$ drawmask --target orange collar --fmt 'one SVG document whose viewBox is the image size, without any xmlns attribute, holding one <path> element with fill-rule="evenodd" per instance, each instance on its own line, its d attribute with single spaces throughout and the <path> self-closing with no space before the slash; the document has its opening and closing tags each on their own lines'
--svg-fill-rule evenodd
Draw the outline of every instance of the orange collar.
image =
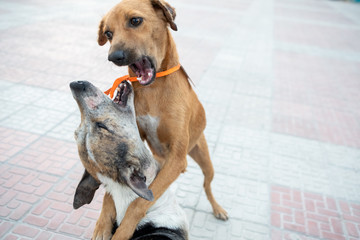
<svg viewBox="0 0 360 240">
<path fill-rule="evenodd" d="M 106 91 L 104 92 L 107 96 L 108 95 L 110 94 L 110 98 L 112 99 L 115 91 L 118 86 L 122 81 L 127 80 L 131 82 L 133 82 L 137 81 L 137 77 L 130 77 L 129 75 L 125 75 L 115 80 L 112 87 Z M 160 72 L 156 73 L 156 78 L 163 77 L 175 72 L 180 69 L 181 65 L 179 63 L 178 65 L 165 71 Z"/>
</svg>

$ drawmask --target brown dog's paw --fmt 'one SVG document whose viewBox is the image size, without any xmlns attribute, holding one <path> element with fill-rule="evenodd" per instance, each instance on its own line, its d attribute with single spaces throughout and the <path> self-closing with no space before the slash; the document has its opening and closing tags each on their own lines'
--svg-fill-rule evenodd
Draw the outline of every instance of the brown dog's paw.
<svg viewBox="0 0 360 240">
<path fill-rule="evenodd" d="M 214 213 L 213 211 L 215 217 L 218 219 L 225 221 L 227 221 L 229 217 L 228 218 L 228 214 L 222 207 L 218 206 L 217 209 L 214 209 Z"/>
<path fill-rule="evenodd" d="M 110 240 L 112 236 L 111 232 L 97 232 L 95 233 L 94 231 L 92 238 L 90 239 L 95 240 Z"/>
<path fill-rule="evenodd" d="M 105 224 L 100 224 L 97 222 L 94 230 L 93 235 L 91 239 L 94 240 L 110 240 L 112 237 L 112 230 L 110 226 L 110 228 L 105 226 L 102 226 Z"/>
</svg>

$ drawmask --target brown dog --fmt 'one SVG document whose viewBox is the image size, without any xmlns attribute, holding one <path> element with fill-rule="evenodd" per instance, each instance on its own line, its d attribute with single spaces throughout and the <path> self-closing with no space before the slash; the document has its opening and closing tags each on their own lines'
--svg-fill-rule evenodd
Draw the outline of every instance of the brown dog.
<svg viewBox="0 0 360 240">
<path fill-rule="evenodd" d="M 99 25 L 98 40 L 99 45 L 104 45 L 108 40 L 110 44 L 108 60 L 119 66 L 129 66 L 129 75 L 138 77 L 139 81 L 134 83 L 136 117 L 141 137 L 147 141 L 153 153 L 161 165 L 161 170 L 150 186 L 156 201 L 187 167 L 186 157 L 188 153 L 200 166 L 204 175 L 204 188 L 208 199 L 212 206 L 215 217 L 224 220 L 228 219 L 227 213 L 216 201 L 212 193 L 210 185 L 214 175 L 214 170 L 210 158 L 206 141 L 203 133 L 206 123 L 204 108 L 199 101 L 188 80 L 188 76 L 182 69 L 167 76 L 155 79 L 156 72 L 167 70 L 179 64 L 178 54 L 168 26 L 174 30 L 178 30 L 174 21 L 176 13 L 174 9 L 167 3 L 160 0 L 124 0 L 113 8 L 104 16 Z M 146 212 L 153 203 L 140 198 L 132 202 L 127 210 L 124 218 L 112 239 L 130 239 L 139 221 L 145 216 Z M 102 212 L 95 228 L 94 238 L 102 235 L 105 239 L 109 238 L 106 234 L 112 227 L 114 216 L 109 215 L 110 211 Z M 94 192 L 98 186 L 89 184 L 85 186 L 88 197 L 83 197 L 79 204 L 87 203 L 91 201 Z M 114 202 L 105 195 L 104 199 L 103 208 L 113 208 Z"/>
</svg>

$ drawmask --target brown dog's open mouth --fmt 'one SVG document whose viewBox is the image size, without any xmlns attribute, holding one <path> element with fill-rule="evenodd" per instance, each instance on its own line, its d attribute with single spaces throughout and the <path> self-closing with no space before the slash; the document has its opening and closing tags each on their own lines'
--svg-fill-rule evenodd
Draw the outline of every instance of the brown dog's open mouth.
<svg viewBox="0 0 360 240">
<path fill-rule="evenodd" d="M 155 78 L 156 74 L 156 71 L 154 66 L 150 58 L 145 56 L 136 62 L 132 64 L 129 65 L 130 69 L 135 73 L 140 84 L 145 85 L 147 85 L 153 82 Z"/>
<path fill-rule="evenodd" d="M 113 100 L 113 102 L 118 104 L 121 106 L 125 107 L 127 104 L 129 94 L 132 92 L 132 88 L 129 82 L 125 80 L 126 81 L 121 82 L 118 86 L 118 87 L 115 92 L 115 97 Z"/>
</svg>

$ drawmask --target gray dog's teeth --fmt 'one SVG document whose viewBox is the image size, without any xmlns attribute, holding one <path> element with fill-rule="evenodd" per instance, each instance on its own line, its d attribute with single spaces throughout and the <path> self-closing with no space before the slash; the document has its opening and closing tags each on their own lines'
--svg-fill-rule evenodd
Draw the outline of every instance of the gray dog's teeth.
<svg viewBox="0 0 360 240">
<path fill-rule="evenodd" d="M 115 100 L 117 96 L 119 91 L 117 87 L 116 90 L 115 89 L 114 94 L 112 100 L 114 101 Z"/>
</svg>

